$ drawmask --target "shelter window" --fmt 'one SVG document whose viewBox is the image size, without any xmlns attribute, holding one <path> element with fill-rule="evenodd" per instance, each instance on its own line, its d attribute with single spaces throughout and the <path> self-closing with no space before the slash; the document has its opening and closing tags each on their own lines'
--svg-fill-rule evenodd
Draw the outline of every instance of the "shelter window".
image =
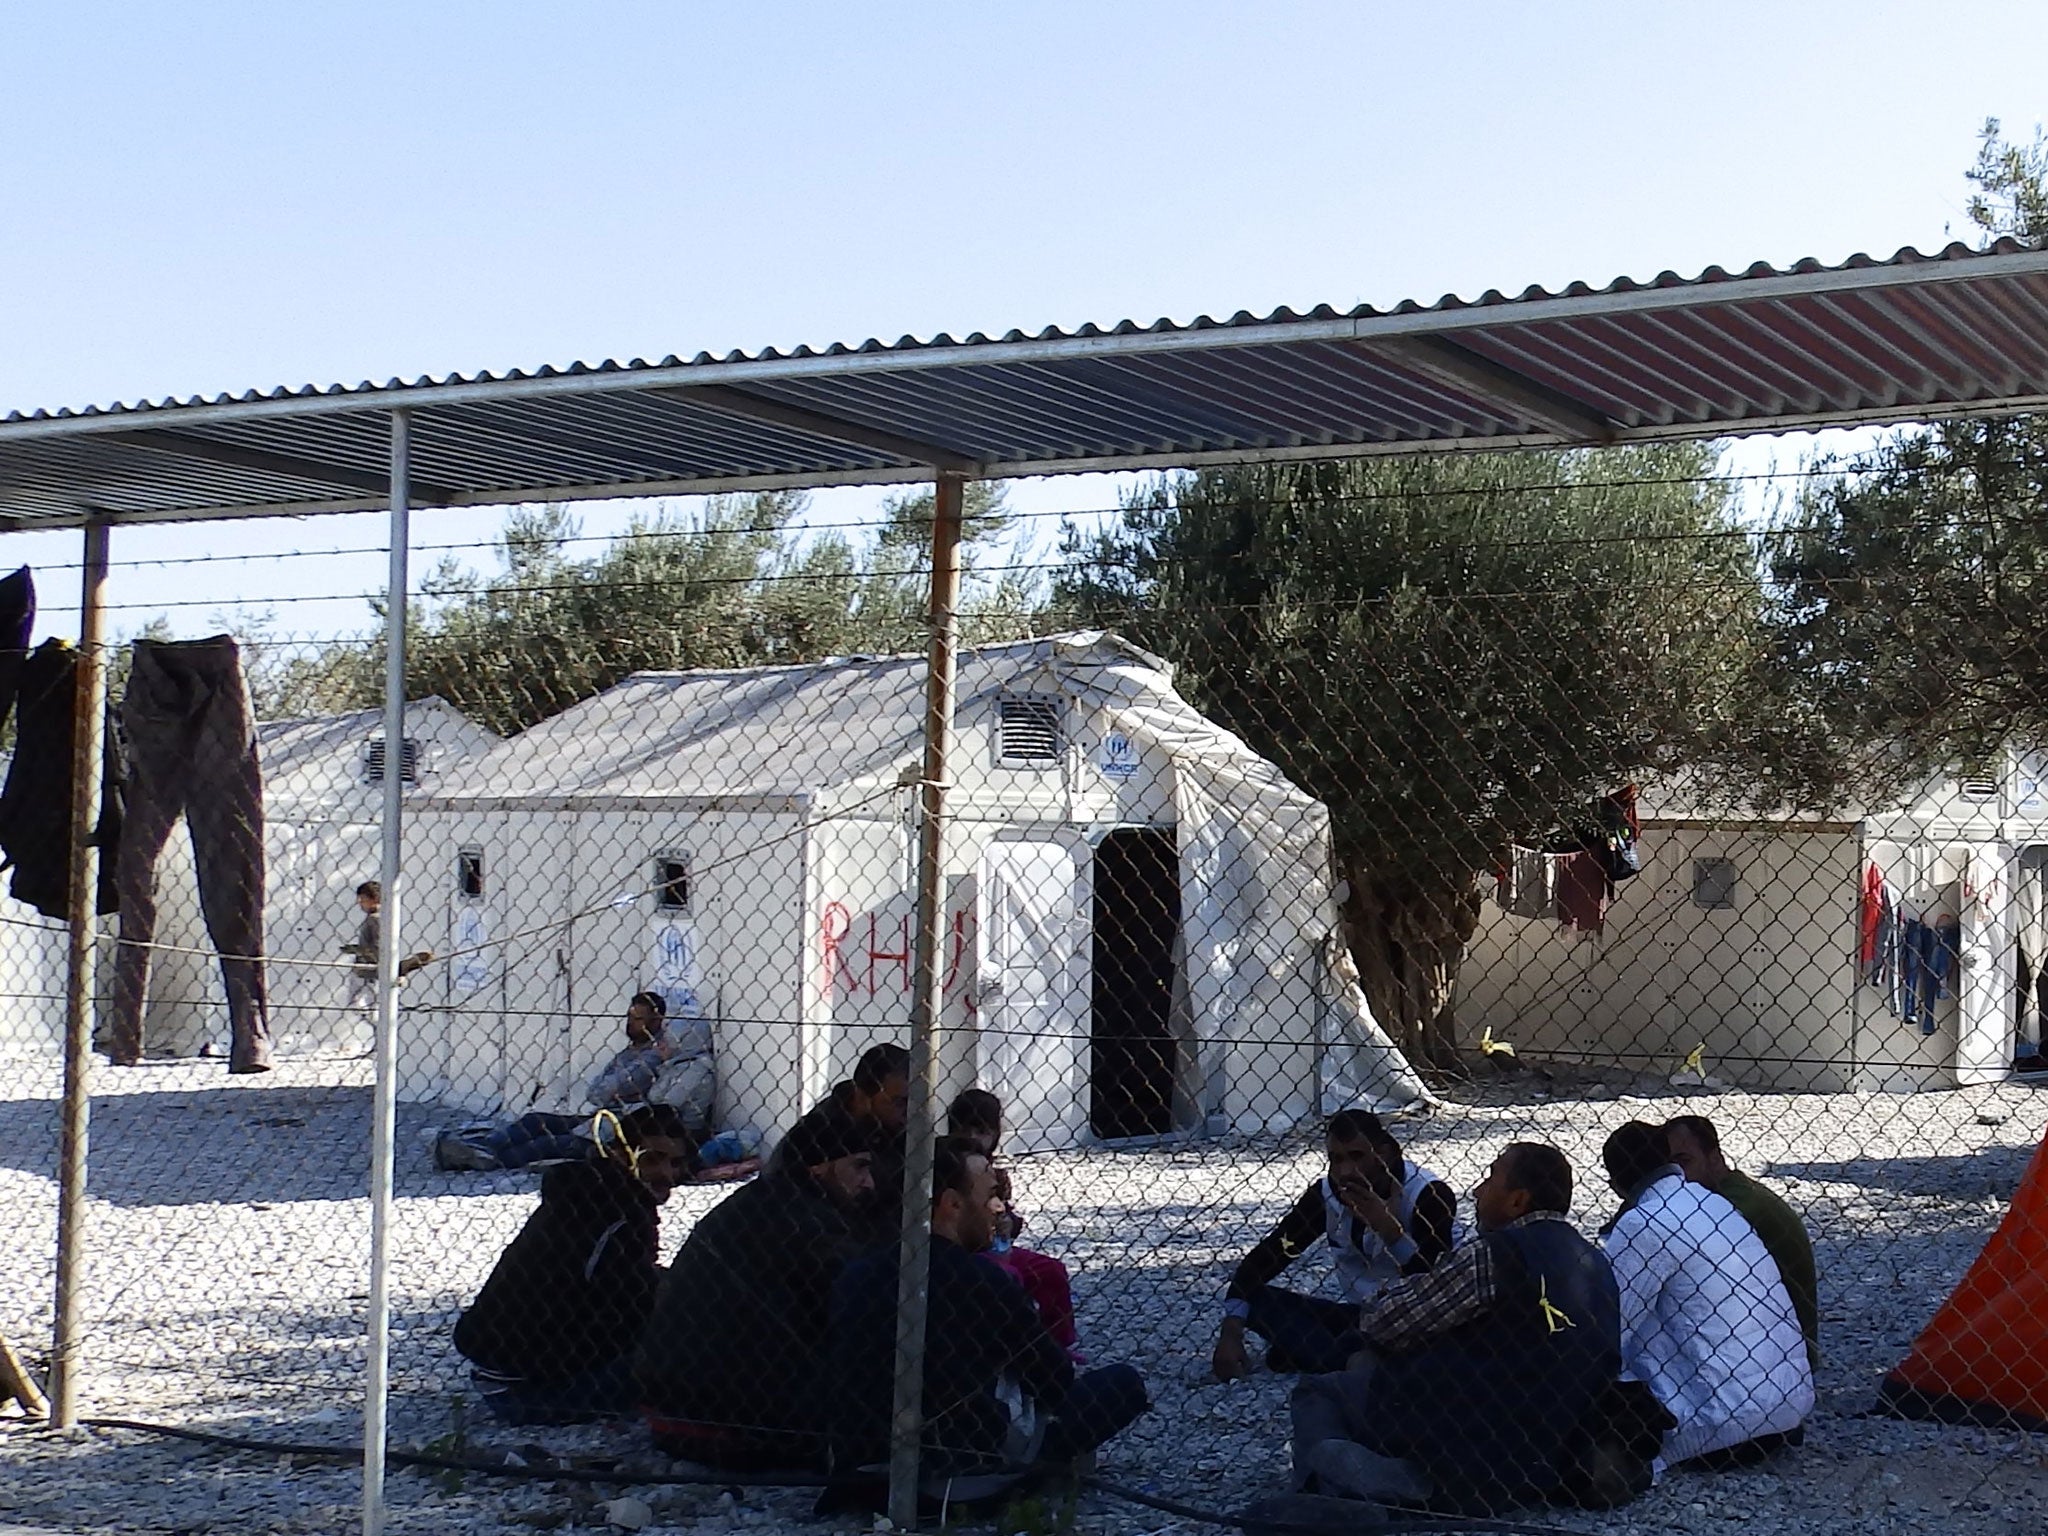
<svg viewBox="0 0 2048 1536">
<path fill-rule="evenodd" d="M 690 877 L 688 861 L 683 856 L 672 854 L 657 854 L 653 862 L 653 884 L 658 910 L 686 912 L 690 909 Z"/>
<path fill-rule="evenodd" d="M 1731 910 L 1735 907 L 1739 884 L 1735 860 L 1722 858 L 1708 858 L 1693 860 L 1693 903 L 1699 908 L 1711 910 Z"/>
<path fill-rule="evenodd" d="M 1060 763 L 1062 750 L 1063 701 L 1059 698 L 1036 695 L 1017 695 L 1002 698 L 999 705 L 997 753 L 999 766 L 1026 768 L 1056 767 Z"/>
<path fill-rule="evenodd" d="M 386 769 L 386 743 L 382 737 L 372 739 L 367 743 L 364 759 L 364 776 L 366 782 L 376 784 L 383 783 Z M 400 779 L 403 784 L 412 785 L 418 782 L 420 760 L 419 742 L 414 738 L 402 738 L 401 751 Z"/>
<path fill-rule="evenodd" d="M 480 848 L 463 848 L 458 851 L 456 867 L 456 891 L 459 898 L 465 900 L 481 900 L 485 894 L 484 854 Z"/>
<path fill-rule="evenodd" d="M 1997 770 L 1991 762 L 1979 762 L 1968 766 L 1958 780 L 1958 794 L 1961 799 L 1978 803 L 1995 802 L 1999 797 L 1999 783 Z"/>
</svg>

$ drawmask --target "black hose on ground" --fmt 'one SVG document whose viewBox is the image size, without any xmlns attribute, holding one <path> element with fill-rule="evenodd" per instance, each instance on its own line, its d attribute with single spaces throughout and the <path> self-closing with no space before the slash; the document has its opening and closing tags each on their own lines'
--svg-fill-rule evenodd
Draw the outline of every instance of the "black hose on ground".
<svg viewBox="0 0 2048 1536">
<path fill-rule="evenodd" d="M 1305 1518 L 1282 1513 L 1262 1514 L 1255 1508 L 1232 1513 L 1211 1510 L 1127 1487 L 1092 1474 L 1081 1479 L 1086 1486 L 1106 1495 L 1175 1517 L 1244 1531 L 1255 1536 L 1335 1536 L 1339 1533 L 1387 1532 L 1395 1536 L 1420 1536 L 1426 1532 L 1444 1536 L 1576 1536 L 1563 1528 L 1516 1521 L 1386 1509 L 1379 1505 L 1339 1499 L 1317 1499 L 1304 1502 L 1326 1507 L 1329 1518 Z"/>
<path fill-rule="evenodd" d="M 457 1457 L 393 1448 L 386 1450 L 387 1463 L 394 1466 L 460 1472 L 518 1480 L 642 1486 L 656 1485 L 817 1488 L 825 1486 L 825 1478 L 811 1474 L 732 1472 L 710 1469 L 695 1473 L 639 1474 L 608 1468 L 488 1460 L 478 1457 Z M 325 1460 L 347 1465 L 360 1465 L 364 1456 L 360 1446 L 341 1446 L 263 1439 L 120 1418 L 93 1418 L 80 1421 L 89 1428 L 124 1430 L 235 1450 Z"/>
<path fill-rule="evenodd" d="M 827 1481 L 818 1475 L 794 1473 L 733 1473 L 709 1469 L 693 1473 L 635 1474 L 612 1467 L 583 1467 L 461 1457 L 392 1448 L 386 1452 L 389 1465 L 519 1480 L 631 1486 L 688 1486 L 780 1488 L 823 1488 Z M 145 1434 L 230 1450 L 361 1465 L 363 1448 L 258 1438 L 122 1418 L 91 1418 L 80 1421 L 85 1427 Z M 1329 1522 L 1263 1518 L 1248 1511 L 1228 1512 L 1202 1508 L 1088 1475 L 1082 1484 L 1109 1497 L 1179 1518 L 1265 1536 L 1328 1536 L 1341 1527 Z M 1349 1531 L 1382 1531 L 1402 1536 L 1463 1536 L 1573 1536 L 1560 1528 L 1509 1521 L 1382 1511 L 1376 1506 L 1357 1505 Z"/>
</svg>

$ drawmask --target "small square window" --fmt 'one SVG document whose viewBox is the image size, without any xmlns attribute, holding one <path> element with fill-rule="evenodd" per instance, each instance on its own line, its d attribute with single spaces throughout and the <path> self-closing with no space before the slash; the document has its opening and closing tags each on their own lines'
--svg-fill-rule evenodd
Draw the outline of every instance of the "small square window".
<svg viewBox="0 0 2048 1536">
<path fill-rule="evenodd" d="M 477 848 L 465 848 L 458 851 L 456 871 L 457 895 L 464 900 L 481 900 L 485 893 L 484 857 L 482 850 Z"/>
<path fill-rule="evenodd" d="M 688 912 L 690 904 L 690 876 L 687 859 L 676 855 L 662 854 L 654 858 L 652 885 L 656 895 L 658 910 Z"/>
<path fill-rule="evenodd" d="M 999 766 L 1023 768 L 1057 767 L 1061 759 L 1063 706 L 1060 698 L 1034 695 L 1005 696 L 999 703 L 997 753 Z"/>
<path fill-rule="evenodd" d="M 1696 907 L 1711 910 L 1730 910 L 1735 907 L 1738 888 L 1737 866 L 1732 859 L 1710 858 L 1694 860 L 1692 897 Z"/>
</svg>

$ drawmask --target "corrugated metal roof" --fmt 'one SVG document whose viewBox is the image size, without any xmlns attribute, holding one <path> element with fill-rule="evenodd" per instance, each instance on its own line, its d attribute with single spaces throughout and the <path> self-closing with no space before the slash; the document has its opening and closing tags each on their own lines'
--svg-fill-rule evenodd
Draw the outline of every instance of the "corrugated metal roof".
<svg viewBox="0 0 2048 1536">
<path fill-rule="evenodd" d="M 369 509 L 384 505 L 389 410 L 411 409 L 415 503 L 455 505 L 925 479 L 936 464 L 988 477 L 1381 452 L 1579 444 L 1729 434 L 2048 406 L 2048 250 L 2003 240 L 1993 247 L 1747 269 L 1507 295 L 1311 312 L 972 336 L 550 368 L 16 414 L 0 422 L 0 528 Z"/>
</svg>

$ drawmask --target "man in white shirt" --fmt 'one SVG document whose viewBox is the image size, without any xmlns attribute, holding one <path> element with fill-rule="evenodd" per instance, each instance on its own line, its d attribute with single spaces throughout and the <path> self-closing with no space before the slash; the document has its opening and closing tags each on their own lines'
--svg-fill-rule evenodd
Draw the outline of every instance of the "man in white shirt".
<svg viewBox="0 0 2048 1536">
<path fill-rule="evenodd" d="M 1661 1127 L 1632 1121 L 1612 1133 L 1602 1150 L 1606 1171 L 1624 1204 L 1610 1228 L 1606 1246 L 1620 1294 L 1624 1375 L 1647 1384 L 1678 1422 L 1664 1440 L 1663 1465 L 1695 1462 L 1710 1466 L 1742 1465 L 1802 1439 L 1801 1426 L 1816 1402 L 1804 1335 L 1777 1265 L 1749 1222 L 1721 1195 L 1684 1179 Z"/>
</svg>

